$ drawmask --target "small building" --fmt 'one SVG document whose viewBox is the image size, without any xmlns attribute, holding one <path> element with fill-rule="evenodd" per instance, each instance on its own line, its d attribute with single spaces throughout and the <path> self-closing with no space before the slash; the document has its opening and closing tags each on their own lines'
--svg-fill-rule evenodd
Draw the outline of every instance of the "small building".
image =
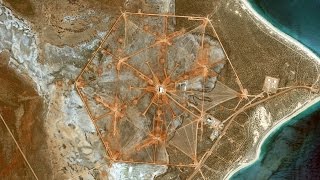
<svg viewBox="0 0 320 180">
<path fill-rule="evenodd" d="M 218 130 L 213 130 L 210 136 L 211 141 L 213 141 L 217 138 L 219 137 L 220 133 Z"/>
<path fill-rule="evenodd" d="M 279 78 L 269 77 L 271 76 L 266 76 L 265 79 L 263 87 L 263 91 L 267 93 L 276 93 L 278 89 L 280 79 Z"/>
<path fill-rule="evenodd" d="M 209 126 L 210 129 L 212 129 L 212 132 L 210 136 L 210 139 L 213 141 L 217 138 L 219 137 L 220 133 L 224 126 L 222 122 L 209 114 L 208 114 L 205 116 L 204 123 Z"/>
<path fill-rule="evenodd" d="M 219 120 L 212 116 L 208 114 L 207 115 L 205 120 L 205 124 L 210 126 L 209 127 L 209 128 L 219 130 L 223 129 L 223 123 Z"/>
</svg>

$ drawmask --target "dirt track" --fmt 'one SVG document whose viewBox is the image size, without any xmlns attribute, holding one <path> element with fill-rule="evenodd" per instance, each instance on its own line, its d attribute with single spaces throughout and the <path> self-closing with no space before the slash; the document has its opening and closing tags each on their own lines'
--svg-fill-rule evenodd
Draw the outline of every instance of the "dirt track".
<svg viewBox="0 0 320 180">
<path fill-rule="evenodd" d="M 39 174 L 39 178 L 43 179 L 47 179 L 50 174 L 50 169 L 48 165 L 48 160 L 44 153 L 46 136 L 43 130 L 43 106 L 42 99 L 37 94 L 33 87 L 28 83 L 28 79 L 18 76 L 14 71 L 7 67 L 5 62 L 8 60 L 8 56 L 7 52 L 2 52 L 0 55 L 0 63 L 1 61 L 0 70 L 0 112 L 16 139 L 20 145 L 22 150 L 33 167 L 36 167 L 36 173 Z M 9 133 L 1 121 L 0 130 L 0 141 L 2 142 L 0 145 L 0 179 L 18 179 L 20 178 L 29 179 L 33 177 L 30 170 L 26 165 L 22 156 Z"/>
</svg>

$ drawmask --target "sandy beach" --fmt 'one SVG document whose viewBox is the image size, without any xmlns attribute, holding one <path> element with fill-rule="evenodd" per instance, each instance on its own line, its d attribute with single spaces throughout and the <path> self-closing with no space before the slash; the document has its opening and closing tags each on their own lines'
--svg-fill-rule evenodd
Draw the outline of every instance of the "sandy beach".
<svg viewBox="0 0 320 180">
<path fill-rule="evenodd" d="M 236 173 L 240 170 L 256 162 L 259 158 L 261 150 L 261 148 L 265 141 L 273 132 L 279 128 L 284 124 L 292 119 L 313 105 L 319 102 L 320 101 L 320 97 L 315 98 L 301 105 L 301 108 L 300 108 L 288 115 L 284 118 L 277 122 L 274 126 L 259 142 L 258 147 L 256 150 L 255 156 L 254 159 L 247 163 L 242 163 L 240 166 L 233 170 L 228 173 L 224 179 L 229 179 Z"/>
<path fill-rule="evenodd" d="M 192 94 L 184 96 L 183 105 L 173 102 L 177 113 L 188 111 L 177 118 L 178 126 L 169 129 L 178 132 L 184 130 L 175 142 L 189 143 L 181 151 L 174 146 L 163 153 L 168 163 L 157 166 L 150 164 L 159 160 L 157 151 L 144 150 L 148 156 L 141 157 L 142 161 L 149 158 L 146 164 L 141 164 L 140 159 L 133 164 L 135 156 L 127 163 L 116 162 L 120 159 L 119 152 L 133 155 L 133 150 L 128 145 L 118 148 L 124 144 L 135 145 L 149 134 L 149 127 L 135 126 L 134 121 L 123 121 L 121 129 L 136 132 L 137 136 L 121 137 L 129 143 L 120 143 L 112 138 L 106 125 L 111 124 L 108 116 L 96 126 L 86 105 L 87 98 L 81 99 L 81 90 L 82 79 L 75 81 L 81 71 L 86 72 L 88 88 L 88 97 L 100 92 L 107 97 L 119 90 L 118 85 L 108 78 L 111 72 L 109 64 L 104 64 L 100 62 L 109 62 L 109 57 L 100 53 L 98 59 L 93 57 L 92 70 L 87 71 L 85 67 L 94 52 L 98 52 L 97 47 L 102 47 L 101 41 L 108 31 L 114 32 L 106 42 L 105 47 L 118 47 L 119 53 L 122 46 L 113 46 L 116 37 L 120 44 L 123 39 L 138 40 L 134 47 L 138 48 L 153 38 L 149 35 L 140 37 L 141 29 L 152 23 L 153 18 L 146 19 L 131 17 L 132 22 L 137 22 L 140 26 L 122 21 L 121 26 L 113 28 L 114 21 L 131 1 L 130 12 L 137 12 L 143 6 L 133 0 L 126 0 L 125 6 L 122 1 L 110 0 L 45 1 L 27 0 L 23 5 L 11 0 L 0 0 L 0 30 L 1 34 L 0 51 L 5 48 L 9 53 L 9 66 L 19 74 L 29 78 L 31 84 L 35 86 L 44 110 L 34 111 L 37 101 L 24 100 L 33 96 L 21 92 L 15 93 L 26 99 L 16 98 L 17 103 L 9 109 L 12 116 L 8 121 L 13 127 L 21 125 L 22 119 L 28 119 L 27 124 L 32 124 L 31 128 L 16 128 L 17 136 L 23 136 L 18 142 L 22 149 L 26 148 L 26 160 L 20 158 L 21 152 L 14 153 L 15 143 L 4 128 L 3 143 L 0 144 L 0 155 L 9 154 L 4 164 L 0 157 L 0 172 L 9 172 L 5 180 L 20 176 L 27 180 L 33 177 L 24 162 L 29 161 L 39 179 L 63 179 L 80 178 L 84 179 L 125 178 L 152 179 L 157 175 L 159 179 L 187 179 L 193 172 L 193 167 L 197 173 L 197 165 L 190 162 L 203 163 L 203 172 L 197 174 L 194 178 L 200 178 L 201 173 L 205 174 L 205 179 L 228 179 L 240 170 L 258 161 L 264 143 L 270 140 L 270 136 L 291 119 L 320 100 L 320 98 L 308 98 L 307 102 L 303 101 L 291 112 L 272 117 L 273 111 L 287 107 L 281 106 L 295 104 L 306 94 L 294 94 L 283 101 L 280 106 L 269 108 L 260 106 L 253 121 L 243 113 L 237 117 L 219 137 L 219 141 L 209 140 L 214 130 L 210 124 L 206 124 L 204 133 L 205 141 L 200 140 L 194 130 L 198 129 L 195 123 L 182 124 L 184 120 L 193 121 L 194 115 L 198 116 L 196 109 L 190 111 L 188 104 L 201 101 L 204 107 L 205 103 L 204 88 L 197 98 Z M 313 83 L 319 74 L 319 70 L 312 66 L 320 63 L 319 57 L 301 43 L 279 30 L 257 13 L 247 0 L 208 0 L 204 1 L 182 0 L 173 6 L 180 15 L 209 16 L 218 32 L 201 33 L 201 28 L 195 28 L 197 32 L 187 34 L 181 44 L 164 54 L 174 60 L 183 62 L 191 57 L 193 61 L 200 60 L 203 49 L 199 50 L 202 34 L 206 41 L 214 47 L 212 54 L 217 52 L 223 57 L 220 44 L 214 40 L 218 35 L 228 51 L 235 70 L 225 67 L 218 73 L 225 87 L 219 89 L 212 95 L 213 103 L 215 98 L 222 99 L 225 93 L 227 97 L 239 95 L 238 89 L 244 87 L 251 94 L 260 94 L 266 74 L 274 77 L 278 75 L 285 81 L 292 83 L 291 75 L 304 82 Z M 224 110 L 237 105 L 240 109 L 243 104 L 235 98 L 205 112 L 222 120 L 235 112 Z M 157 51 L 148 51 L 135 56 L 135 65 L 149 76 L 154 76 L 150 69 L 154 68 L 161 74 L 166 68 L 156 67 L 158 58 L 150 58 L 155 60 L 146 71 L 138 65 L 138 60 L 151 54 L 155 56 Z M 184 30 L 199 25 L 197 21 L 190 22 L 183 18 L 177 22 L 175 18 L 170 18 L 176 24 L 176 28 L 170 28 L 168 32 L 178 29 Z M 135 113 L 125 103 L 132 104 L 126 93 L 121 93 L 126 95 L 119 100 L 124 104 L 120 111 L 131 110 L 129 116 Z M 121 80 L 122 87 L 144 86 L 143 78 L 138 78 L 137 83 L 131 85 Z M 99 135 L 102 131 L 117 150 L 108 149 L 103 136 Z M 150 122 L 154 122 L 153 112 L 158 113 L 155 103 L 151 101 Z M 99 77 L 100 66 L 108 81 L 92 82 Z M 256 135 L 247 129 L 254 129 L 251 122 L 265 134 Z M 91 98 L 101 111 L 110 111 Z M 136 72 L 128 69 L 122 73 L 129 76 Z M 148 102 L 152 94 L 148 92 L 143 101 Z M 131 96 L 144 94 L 139 90 Z M 211 52 L 206 50 L 207 59 L 211 56 Z M 44 118 L 33 118 L 40 113 Z M 169 122 L 167 116 L 160 121 Z M 156 33 L 162 29 L 153 27 Z M 18 116 L 26 112 L 26 118 Z M 150 124 L 145 117 L 143 123 Z M 26 137 L 35 141 L 25 141 Z M 128 33 L 122 30 L 129 30 L 133 33 Z M 8 102 L 12 101 L 4 94 Z M 23 13 L 33 12 L 28 16 Z M 199 118 L 204 113 L 199 111 Z M 32 7 L 32 11 L 24 10 Z M 7 154 L 6 149 L 13 152 Z M 183 70 L 176 66 L 179 72 Z M 139 133 L 142 129 L 147 132 Z M 277 103 L 270 103 L 273 107 Z M 210 146 L 217 142 L 217 146 Z M 116 67 L 111 64 L 112 70 Z M 240 77 L 235 79 L 234 74 Z M 4 77 L 10 86 L 9 80 Z M 167 108 L 161 106 L 157 109 Z M 177 164 L 178 169 L 172 165 Z M 121 103 L 111 102 L 117 105 Z M 206 156 L 210 150 L 210 156 Z M 249 151 L 250 155 L 245 156 Z M 154 155 L 150 156 L 151 151 Z"/>
<path fill-rule="evenodd" d="M 254 18 L 256 19 L 260 22 L 270 30 L 270 35 L 272 34 L 276 34 L 278 37 L 278 41 L 283 44 L 284 43 L 279 40 L 282 39 L 286 42 L 291 44 L 295 46 L 295 48 L 293 49 L 290 47 L 292 50 L 297 50 L 303 53 L 302 55 L 308 56 L 309 58 L 313 60 L 317 63 L 320 63 L 320 58 L 313 52 L 311 50 L 295 39 L 283 32 L 273 25 L 258 13 L 256 12 L 250 3 L 246 0 L 238 0 L 241 2 L 239 2 L 242 8 Z"/>
<path fill-rule="evenodd" d="M 259 14 L 258 14 L 247 0 L 240 0 L 241 7 L 254 18 L 263 24 L 267 28 L 268 28 L 270 35 L 276 35 L 278 39 L 283 39 L 287 45 L 289 43 L 293 45 L 293 47 L 288 47 L 293 50 L 297 50 L 298 51 L 303 55 L 308 57 L 316 63 L 320 63 L 320 58 L 314 53 L 313 52 L 298 41 L 280 30 L 274 26 L 263 17 Z M 229 179 L 236 173 L 240 170 L 256 162 L 259 158 L 261 150 L 261 148 L 267 138 L 276 130 L 284 124 L 289 121 L 294 117 L 301 113 L 313 105 L 320 101 L 320 97 L 315 98 L 311 100 L 301 105 L 302 106 L 295 111 L 283 118 L 275 124 L 273 128 L 260 140 L 257 148 L 256 151 L 254 159 L 249 162 L 240 164 L 241 165 L 235 168 L 237 169 L 234 169 L 227 174 L 224 179 Z M 317 82 L 319 80 L 319 76 L 318 75 L 318 79 Z"/>
</svg>

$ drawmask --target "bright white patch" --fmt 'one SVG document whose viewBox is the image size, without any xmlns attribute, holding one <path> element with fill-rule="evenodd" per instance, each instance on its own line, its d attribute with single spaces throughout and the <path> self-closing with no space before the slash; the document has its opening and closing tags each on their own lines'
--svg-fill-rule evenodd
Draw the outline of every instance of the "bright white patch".
<svg viewBox="0 0 320 180">
<path fill-rule="evenodd" d="M 151 180 L 167 171 L 167 166 L 156 165 L 140 164 L 135 164 L 117 163 L 113 163 L 110 168 L 107 169 L 108 173 L 108 178 L 109 180 L 128 179 L 138 179 Z"/>
<path fill-rule="evenodd" d="M 72 86 L 63 85 L 63 87 L 57 88 L 54 82 L 55 78 L 53 74 L 59 72 L 63 77 L 62 81 L 65 82 L 76 77 L 76 75 L 80 72 L 80 68 L 73 65 L 72 61 L 76 62 L 81 60 L 85 60 L 83 55 L 86 50 L 91 49 L 98 43 L 99 39 L 92 40 L 91 42 L 82 44 L 74 48 L 70 48 L 66 46 L 61 48 L 46 43 L 44 49 L 45 61 L 50 63 L 39 64 L 39 53 L 37 45 L 37 39 L 36 34 L 31 31 L 31 28 L 26 21 L 16 18 L 9 9 L 0 4 L 0 41 L 0 52 L 6 49 L 11 51 L 9 65 L 17 71 L 20 75 L 30 77 L 37 87 L 38 94 L 43 97 L 48 106 L 47 113 L 44 124 L 48 138 L 49 156 L 55 157 L 52 161 L 54 171 L 66 167 L 68 168 L 66 175 L 71 177 L 71 175 L 82 170 L 77 168 L 79 165 L 83 166 L 97 162 L 102 158 L 98 151 L 93 151 L 93 145 L 100 141 L 96 135 L 87 132 L 95 132 L 95 128 L 89 119 L 82 102 Z M 93 176 L 88 175 L 84 179 L 93 179 Z"/>
<path fill-rule="evenodd" d="M 19 74 L 30 76 L 37 86 L 37 89 L 40 95 L 48 94 L 49 90 L 49 85 L 54 78 L 51 74 L 52 72 L 49 65 L 41 64 L 38 61 L 38 51 L 36 39 L 35 34 L 31 31 L 31 27 L 24 21 L 15 17 L 9 9 L 1 5 L 0 6 L 1 13 L 0 20 L 0 51 L 6 49 L 10 51 L 11 55 L 9 65 L 15 69 L 16 69 Z"/>
<path fill-rule="evenodd" d="M 158 88 L 158 92 L 161 94 L 165 92 L 165 88 L 163 86 L 159 86 Z"/>
<path fill-rule="evenodd" d="M 301 102 L 299 102 L 296 107 L 295 109 L 297 109 L 301 108 L 302 105 Z"/>
<path fill-rule="evenodd" d="M 267 112 L 266 108 L 262 106 L 258 106 L 253 114 L 253 118 L 255 122 L 257 122 L 258 125 L 264 129 L 262 130 L 265 130 L 271 125 L 271 121 L 272 117 L 270 112 Z"/>
<path fill-rule="evenodd" d="M 253 145 L 256 144 L 259 137 L 260 136 L 258 131 L 256 130 L 255 129 L 253 133 L 254 137 L 253 142 L 254 140 Z"/>
</svg>

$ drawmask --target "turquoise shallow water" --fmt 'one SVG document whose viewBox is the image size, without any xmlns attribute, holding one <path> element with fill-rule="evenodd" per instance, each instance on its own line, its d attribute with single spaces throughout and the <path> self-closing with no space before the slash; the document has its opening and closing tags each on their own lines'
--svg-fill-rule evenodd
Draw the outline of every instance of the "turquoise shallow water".
<svg viewBox="0 0 320 180">
<path fill-rule="evenodd" d="M 231 179 L 242 180 L 279 179 L 320 179 L 320 120 L 320 115 L 319 111 L 320 107 L 320 101 L 318 103 L 312 106 L 302 113 L 292 119 L 271 134 L 262 146 L 261 153 L 258 160 L 253 164 L 237 172 Z M 306 177 L 310 176 L 310 178 Z"/>
<path fill-rule="evenodd" d="M 314 105 L 279 128 L 272 134 L 268 137 L 262 147 L 261 153 L 258 160 L 253 164 L 237 172 L 231 179 L 242 180 L 287 179 L 302 180 L 307 179 L 314 180 L 320 180 L 320 102 Z M 257 12 L 279 29 L 299 41 L 318 55 L 320 55 L 320 0 L 249 0 Z"/>
<path fill-rule="evenodd" d="M 249 0 L 253 7 L 270 22 L 284 32 L 293 37 L 319 55 L 320 55 L 320 0 Z"/>
</svg>

